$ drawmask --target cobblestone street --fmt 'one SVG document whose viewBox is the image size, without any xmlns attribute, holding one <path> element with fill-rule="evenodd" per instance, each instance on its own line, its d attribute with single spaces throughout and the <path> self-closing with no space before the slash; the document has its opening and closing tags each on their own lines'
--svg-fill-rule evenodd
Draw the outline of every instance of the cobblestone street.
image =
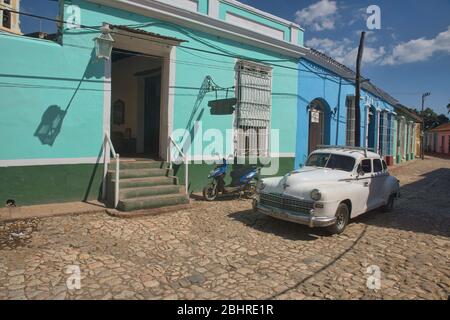
<svg viewBox="0 0 450 320">
<path fill-rule="evenodd" d="M 0 299 L 318 299 L 447 299 L 450 292 L 450 159 L 429 158 L 424 162 L 419 160 L 392 170 L 401 181 L 402 195 L 393 213 L 372 212 L 354 220 L 343 235 L 329 236 L 323 231 L 269 218 L 251 211 L 251 203 L 247 200 L 229 200 L 210 203 L 195 201 L 191 209 L 157 216 L 123 219 L 97 214 L 48 218 L 0 224 Z M 66 283 L 68 267 L 79 266 L 81 274 L 81 289 L 68 290 Z M 381 289 L 369 290 L 367 283 L 371 266 L 377 266 L 381 272 Z"/>
</svg>

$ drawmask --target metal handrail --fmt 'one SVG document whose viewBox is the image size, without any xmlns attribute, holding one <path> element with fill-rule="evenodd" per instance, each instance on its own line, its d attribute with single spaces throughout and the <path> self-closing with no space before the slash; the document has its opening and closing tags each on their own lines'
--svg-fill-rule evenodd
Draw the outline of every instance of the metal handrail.
<svg viewBox="0 0 450 320">
<path fill-rule="evenodd" d="M 167 150 L 167 157 L 169 165 L 169 168 L 172 169 L 172 168 L 171 145 L 174 145 L 178 152 L 180 154 L 184 161 L 185 167 L 185 189 L 187 196 L 189 193 L 188 189 L 189 183 L 189 178 L 188 159 L 188 155 L 184 153 L 183 152 L 179 145 L 175 142 L 171 136 L 169 136 Z"/>
<path fill-rule="evenodd" d="M 111 154 L 116 161 L 115 180 L 115 185 L 114 204 L 114 208 L 116 208 L 118 204 L 119 200 L 120 176 L 120 155 L 116 152 L 112 142 L 107 132 L 105 132 L 104 147 L 104 177 L 108 176 L 107 175 L 109 161 L 108 160 L 106 147 L 109 146 Z M 106 197 L 106 185 L 105 180 L 103 184 L 104 197 Z"/>
</svg>

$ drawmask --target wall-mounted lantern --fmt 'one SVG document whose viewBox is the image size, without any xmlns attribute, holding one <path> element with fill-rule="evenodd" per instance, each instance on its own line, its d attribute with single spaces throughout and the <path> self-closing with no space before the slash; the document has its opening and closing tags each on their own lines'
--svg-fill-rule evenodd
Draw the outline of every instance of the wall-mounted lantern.
<svg viewBox="0 0 450 320">
<path fill-rule="evenodd" d="M 114 43 L 114 39 L 112 37 L 110 33 L 111 31 L 108 26 L 105 26 L 101 27 L 101 32 L 102 32 L 100 36 L 94 39 L 95 43 L 95 45 L 96 55 L 97 59 L 102 59 L 109 60 L 111 57 L 111 55 Z"/>
</svg>

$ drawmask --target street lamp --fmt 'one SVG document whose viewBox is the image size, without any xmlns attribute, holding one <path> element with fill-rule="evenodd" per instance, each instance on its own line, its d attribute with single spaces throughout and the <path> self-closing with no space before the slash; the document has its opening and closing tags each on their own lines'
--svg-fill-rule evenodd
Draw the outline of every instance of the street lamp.
<svg viewBox="0 0 450 320">
<path fill-rule="evenodd" d="M 110 59 L 114 43 L 114 39 L 112 37 L 110 33 L 111 31 L 107 25 L 104 25 L 100 30 L 102 31 L 101 35 L 94 39 L 95 43 L 96 57 L 99 59 L 103 59 L 108 60 Z"/>
<path fill-rule="evenodd" d="M 425 128 L 424 117 L 424 110 L 425 98 L 431 95 L 431 93 L 429 92 L 422 94 L 422 123 L 421 142 L 421 159 L 424 160 L 424 147 L 425 139 L 424 132 Z"/>
</svg>

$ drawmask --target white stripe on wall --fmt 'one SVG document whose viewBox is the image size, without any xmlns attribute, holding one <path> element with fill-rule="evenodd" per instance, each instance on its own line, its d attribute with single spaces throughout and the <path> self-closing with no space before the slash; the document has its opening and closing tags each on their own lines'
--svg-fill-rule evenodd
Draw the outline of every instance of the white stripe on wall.
<svg viewBox="0 0 450 320">
<path fill-rule="evenodd" d="M 55 165 L 61 165 L 84 164 L 94 164 L 98 162 L 98 158 L 55 158 L 53 159 L 28 159 L 6 160 L 0 160 L 0 167 L 10 167 L 31 166 Z"/>
</svg>

